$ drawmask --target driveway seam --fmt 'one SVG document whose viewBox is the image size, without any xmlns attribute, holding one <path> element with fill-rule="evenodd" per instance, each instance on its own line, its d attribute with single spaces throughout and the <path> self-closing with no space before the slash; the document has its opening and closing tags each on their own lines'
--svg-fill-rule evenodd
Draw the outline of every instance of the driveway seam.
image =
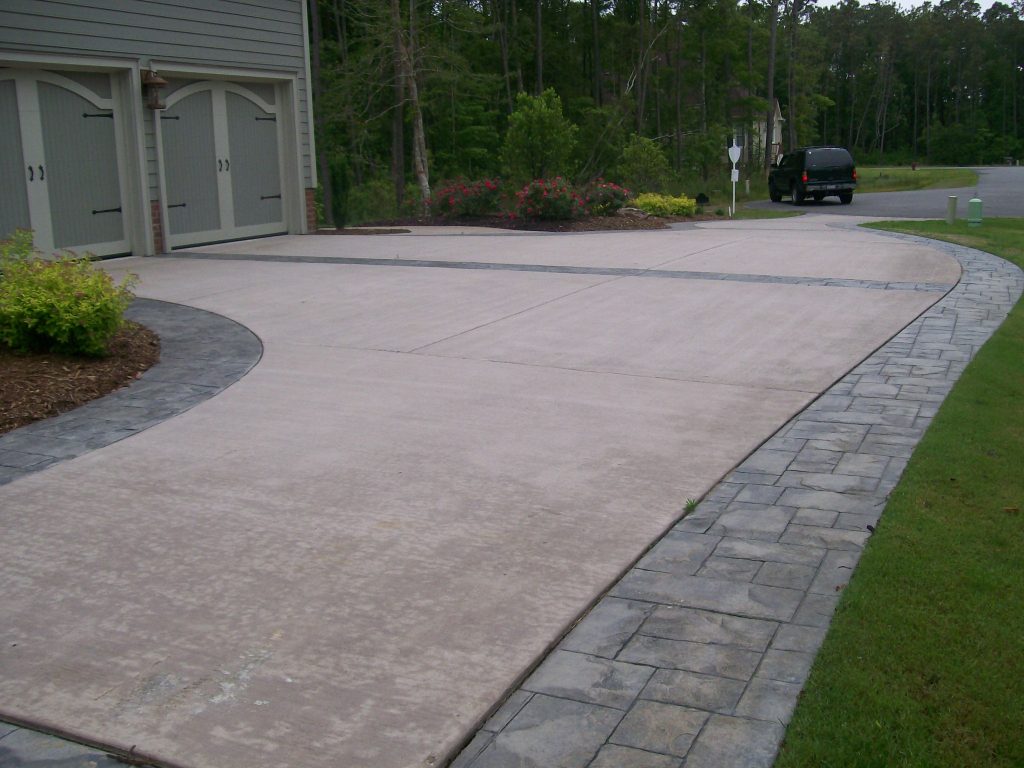
<svg viewBox="0 0 1024 768">
<path fill-rule="evenodd" d="M 254 367 L 262 355 L 262 343 L 249 329 L 221 315 L 188 306 L 157 300 L 137 298 L 125 313 L 128 319 L 141 323 L 157 333 L 161 342 L 160 360 L 131 384 L 71 411 L 24 426 L 0 436 L 0 486 L 37 471 L 119 441 L 186 411 L 217 394 L 240 379 Z"/>
<path fill-rule="evenodd" d="M 686 259 L 724 246 L 715 246 L 648 267 L 627 268 L 459 261 L 346 257 L 311 257 L 253 254 L 229 254 L 180 251 L 161 255 L 155 258 L 178 258 L 204 260 L 251 261 L 277 263 L 296 263 L 470 270 L 532 272 L 592 276 L 607 276 L 617 279 L 635 277 L 793 285 L 812 287 L 858 288 L 876 290 L 944 292 L 953 284 L 942 283 L 899 281 L 881 281 L 864 279 L 719 272 L 659 269 L 662 265 Z"/>
<path fill-rule="evenodd" d="M 450 764 L 450 768 L 647 765 L 644 756 L 654 751 L 692 768 L 768 768 L 773 764 L 790 718 L 844 586 L 919 440 L 964 368 L 1007 315 L 1024 290 L 1024 274 L 1016 266 L 985 252 L 909 235 L 881 234 L 948 253 L 960 262 L 963 276 L 956 286 L 791 419 L 712 488 L 692 513 L 683 517 L 606 592 L 479 727 Z M 621 711 L 618 717 L 598 716 L 611 699 Z"/>
<path fill-rule="evenodd" d="M 586 291 L 618 281 L 622 277 L 613 277 L 610 279 L 597 282 L 536 304 L 516 311 L 509 314 L 480 324 L 439 339 L 432 341 L 409 350 L 408 354 L 417 354 L 430 347 L 465 335 L 527 313 L 540 308 L 579 294 Z"/>
</svg>

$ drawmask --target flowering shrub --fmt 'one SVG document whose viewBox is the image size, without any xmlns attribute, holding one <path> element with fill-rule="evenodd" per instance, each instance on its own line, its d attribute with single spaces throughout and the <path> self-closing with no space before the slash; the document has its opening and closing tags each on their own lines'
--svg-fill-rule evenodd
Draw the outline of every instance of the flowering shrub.
<svg viewBox="0 0 1024 768">
<path fill-rule="evenodd" d="M 492 214 L 499 210 L 501 202 L 501 179 L 487 179 L 470 182 L 460 178 L 443 184 L 433 192 L 430 202 L 431 214 L 446 217 L 481 216 Z"/>
<path fill-rule="evenodd" d="M 651 193 L 643 193 L 636 198 L 634 205 L 648 214 L 658 216 L 690 216 L 696 213 L 697 205 L 695 200 L 684 195 L 676 197 Z"/>
<path fill-rule="evenodd" d="M 632 197 L 631 191 L 617 184 L 599 179 L 599 180 L 588 188 L 586 199 L 587 208 L 592 215 L 607 216 L 612 215 L 626 204 Z"/>
<path fill-rule="evenodd" d="M 562 176 L 551 179 L 537 179 L 529 183 L 517 193 L 513 205 L 512 216 L 520 218 L 558 219 L 570 219 L 583 215 L 586 211 L 586 202 Z"/>
</svg>

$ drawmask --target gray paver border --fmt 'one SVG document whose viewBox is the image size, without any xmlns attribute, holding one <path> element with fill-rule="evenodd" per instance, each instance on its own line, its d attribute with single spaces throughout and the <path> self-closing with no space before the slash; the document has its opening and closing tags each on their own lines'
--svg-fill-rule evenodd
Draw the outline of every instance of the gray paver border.
<svg viewBox="0 0 1024 768">
<path fill-rule="evenodd" d="M 797 414 L 712 488 L 693 512 L 681 518 L 579 620 L 552 651 L 544 653 L 452 758 L 451 768 L 545 767 L 553 758 L 561 768 L 597 768 L 608 751 L 614 749 L 622 767 L 685 762 L 686 768 L 767 768 L 773 764 L 787 725 L 840 596 L 915 446 L 968 363 L 1005 318 L 1024 290 L 1024 272 L 988 252 L 910 235 L 878 233 L 936 249 L 955 257 L 962 266 L 962 278 L 949 292 Z M 558 726 L 533 729 L 525 713 L 540 696 Z M 604 719 L 584 718 L 577 709 L 601 701 Z M 575 743 L 571 756 L 559 751 L 559 744 Z M 607 669 L 603 675 L 577 673 L 594 667 Z M 651 715 L 651 701 L 664 705 Z"/>
<path fill-rule="evenodd" d="M 130 385 L 66 413 L 27 425 L 0 436 L 0 485 L 126 438 L 190 409 L 239 380 L 259 362 L 264 348 L 258 337 L 246 327 L 222 315 L 179 304 L 149 299 L 135 299 L 125 316 L 148 327 L 159 335 L 161 340 L 161 360 Z"/>
<path fill-rule="evenodd" d="M 251 261 L 277 263 L 298 263 L 467 270 L 530 272 L 601 276 L 720 281 L 750 283 L 849 288 L 894 291 L 922 291 L 945 292 L 953 286 L 946 283 L 891 281 L 881 281 L 862 279 L 753 274 L 647 268 L 590 267 L 580 266 L 468 261 L 458 261 L 388 258 L 294 256 L 288 255 L 223 253 L 184 251 L 175 251 L 158 257 L 221 261 Z"/>
</svg>

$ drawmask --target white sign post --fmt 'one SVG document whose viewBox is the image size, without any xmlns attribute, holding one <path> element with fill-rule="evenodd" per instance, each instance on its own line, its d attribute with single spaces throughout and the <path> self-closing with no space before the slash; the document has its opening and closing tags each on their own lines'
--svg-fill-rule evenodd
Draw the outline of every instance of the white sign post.
<svg viewBox="0 0 1024 768">
<path fill-rule="evenodd" d="M 739 179 L 739 173 L 737 168 L 737 164 L 740 158 L 741 153 L 741 149 L 736 143 L 734 137 L 732 146 L 728 149 L 728 153 L 732 166 L 731 174 L 732 190 L 732 206 L 730 210 L 730 217 L 734 217 L 736 208 L 736 184 Z"/>
</svg>

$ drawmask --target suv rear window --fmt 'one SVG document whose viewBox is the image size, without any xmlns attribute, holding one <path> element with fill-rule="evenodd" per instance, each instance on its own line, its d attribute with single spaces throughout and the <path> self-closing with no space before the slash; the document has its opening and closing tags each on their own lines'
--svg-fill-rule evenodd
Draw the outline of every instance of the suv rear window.
<svg viewBox="0 0 1024 768">
<path fill-rule="evenodd" d="M 810 169 L 817 168 L 832 168 L 854 165 L 853 160 L 850 154 L 847 150 L 840 148 L 825 148 L 821 149 L 807 150 L 806 167 Z"/>
</svg>

